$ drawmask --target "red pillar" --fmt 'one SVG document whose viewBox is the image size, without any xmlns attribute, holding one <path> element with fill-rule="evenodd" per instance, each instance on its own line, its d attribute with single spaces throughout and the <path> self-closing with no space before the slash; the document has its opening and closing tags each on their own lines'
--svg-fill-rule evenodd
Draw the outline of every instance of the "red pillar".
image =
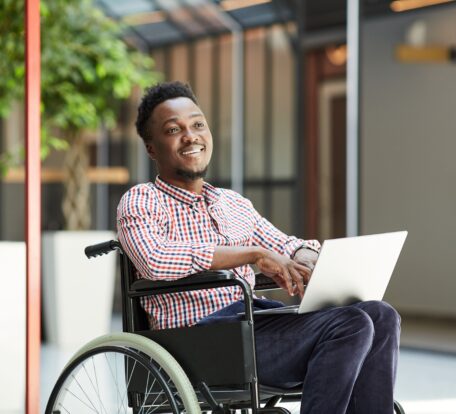
<svg viewBox="0 0 456 414">
<path fill-rule="evenodd" d="M 40 357 L 41 305 L 40 301 L 41 293 L 40 285 L 41 255 L 41 242 L 40 238 L 41 226 L 41 176 L 40 153 L 40 27 L 39 0 L 26 0 L 25 27 L 25 43 L 26 91 L 25 95 L 26 166 L 26 215 L 25 219 L 26 225 L 25 235 L 26 245 L 26 266 L 27 272 L 26 293 L 27 297 L 26 326 L 26 414 L 39 414 L 40 374 Z"/>
</svg>

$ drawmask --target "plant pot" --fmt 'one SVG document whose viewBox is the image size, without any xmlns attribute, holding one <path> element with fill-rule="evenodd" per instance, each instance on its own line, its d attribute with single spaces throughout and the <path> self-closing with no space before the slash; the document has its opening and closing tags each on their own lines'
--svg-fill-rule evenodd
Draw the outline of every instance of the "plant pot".
<svg viewBox="0 0 456 414">
<path fill-rule="evenodd" d="M 43 237 L 43 301 L 45 330 L 48 342 L 65 350 L 75 350 L 90 340 L 98 336 L 110 332 L 116 268 L 116 254 L 112 253 L 98 258 L 89 260 L 83 252 L 86 246 L 110 240 L 115 237 L 115 233 L 108 231 L 59 231 L 57 232 L 44 232 Z"/>
<path fill-rule="evenodd" d="M 0 413 L 19 413 L 24 412 L 25 378 L 25 362 L 26 356 L 25 352 L 26 332 L 26 251 L 24 242 L 0 242 L 1 283 L 0 296 L 0 325 L 1 329 L 0 352 L 0 388 L 1 392 Z"/>
</svg>

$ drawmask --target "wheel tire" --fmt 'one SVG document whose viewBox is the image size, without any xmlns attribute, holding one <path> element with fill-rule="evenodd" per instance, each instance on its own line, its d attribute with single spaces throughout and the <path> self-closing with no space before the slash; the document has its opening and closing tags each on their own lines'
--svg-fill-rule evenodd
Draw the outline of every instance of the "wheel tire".
<svg viewBox="0 0 456 414">
<path fill-rule="evenodd" d="M 394 402 L 394 413 L 399 414 L 405 414 L 405 412 L 403 408 L 399 402 L 395 401 Z"/>
<path fill-rule="evenodd" d="M 132 333 L 117 333 L 100 337 L 88 343 L 75 354 L 63 370 L 52 392 L 46 408 L 45 414 L 81 413 L 85 412 L 107 414 L 114 412 L 137 414 L 155 413 L 190 414 L 201 414 L 200 407 L 193 387 L 184 371 L 171 354 L 158 344 L 147 338 Z M 111 408 L 115 403 L 117 408 Z M 109 403 L 109 409 L 105 408 Z"/>
</svg>

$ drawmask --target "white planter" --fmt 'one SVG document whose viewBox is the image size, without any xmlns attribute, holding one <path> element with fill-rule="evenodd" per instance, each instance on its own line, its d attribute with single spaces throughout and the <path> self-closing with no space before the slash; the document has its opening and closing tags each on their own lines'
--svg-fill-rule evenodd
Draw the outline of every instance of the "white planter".
<svg viewBox="0 0 456 414">
<path fill-rule="evenodd" d="M 0 278 L 1 283 L 0 294 L 0 390 L 0 413 L 19 413 L 24 412 L 25 390 L 25 359 L 26 299 L 25 242 L 0 242 L 0 261 L 1 265 Z"/>
<path fill-rule="evenodd" d="M 83 251 L 86 246 L 114 239 L 115 233 L 108 231 L 59 231 L 57 232 L 44 232 L 43 237 L 43 295 L 44 319 L 48 342 L 64 349 L 75 350 L 90 340 L 98 336 L 109 332 L 111 320 L 115 278 L 116 254 L 114 253 L 88 260 Z"/>
</svg>

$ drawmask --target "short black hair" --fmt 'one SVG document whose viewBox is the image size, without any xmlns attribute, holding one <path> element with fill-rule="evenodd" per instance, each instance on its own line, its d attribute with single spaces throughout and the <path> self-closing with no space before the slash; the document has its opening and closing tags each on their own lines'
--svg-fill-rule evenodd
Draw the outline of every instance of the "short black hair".
<svg viewBox="0 0 456 414">
<path fill-rule="evenodd" d="M 182 97 L 190 98 L 194 103 L 198 105 L 197 99 L 190 86 L 179 81 L 175 81 L 173 82 L 167 82 L 159 83 L 151 87 L 147 88 L 138 109 L 138 113 L 136 123 L 136 128 L 138 133 L 144 142 L 150 141 L 151 137 L 149 132 L 148 123 L 154 109 L 158 105 L 167 100 Z"/>
</svg>

